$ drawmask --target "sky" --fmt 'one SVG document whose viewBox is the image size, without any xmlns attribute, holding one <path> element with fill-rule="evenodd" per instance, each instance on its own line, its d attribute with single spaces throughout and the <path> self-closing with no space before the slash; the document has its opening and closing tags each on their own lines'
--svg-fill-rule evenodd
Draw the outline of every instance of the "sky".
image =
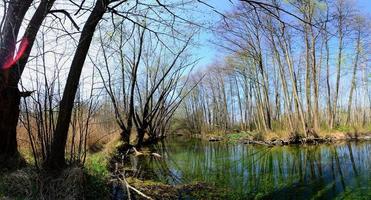
<svg viewBox="0 0 371 200">
<path fill-rule="evenodd" d="M 200 58 L 200 60 L 198 64 L 198 68 L 201 68 L 209 65 L 214 62 L 214 61 L 220 54 L 215 46 L 215 45 L 210 42 L 211 41 L 217 42 L 215 38 L 213 36 L 212 32 L 208 30 L 203 30 L 198 39 L 200 44 L 200 46 L 199 47 L 195 49 L 193 53 L 198 56 L 196 57 Z M 218 12 L 224 13 L 232 10 L 233 6 L 228 0 L 211 0 L 207 2 L 214 7 Z M 211 23 L 217 24 L 217 23 L 221 16 L 215 12 L 208 8 L 205 8 L 205 10 L 210 10 L 203 15 L 204 19 L 211 21 Z"/>
<path fill-rule="evenodd" d="M 217 47 L 209 41 L 218 42 L 214 37 L 212 33 L 208 30 L 203 30 L 198 39 L 198 43 L 201 44 L 199 47 L 194 49 L 193 52 L 200 60 L 198 64 L 198 68 L 202 68 L 206 67 L 210 65 L 216 61 L 220 61 L 223 57 L 223 55 Z M 208 4 L 213 6 L 217 10 L 223 13 L 233 10 L 233 5 L 239 2 L 236 0 L 232 0 L 233 4 L 228 0 L 207 0 Z M 370 20 L 371 18 L 371 0 L 354 0 L 357 9 L 359 9 L 363 12 L 368 14 Z M 208 12 L 204 12 L 203 18 L 212 22 L 216 24 L 220 16 L 216 13 L 205 7 L 206 10 L 210 10 Z"/>
<path fill-rule="evenodd" d="M 197 67 L 198 69 L 207 67 L 216 61 L 223 61 L 224 56 L 222 51 L 209 41 L 218 42 L 211 32 L 207 29 L 203 29 L 197 39 L 196 39 L 199 46 L 195 48 L 191 52 L 195 58 L 199 58 L 200 60 Z M 210 22 L 211 26 L 216 26 L 218 21 L 221 17 L 220 15 L 213 11 L 213 9 L 201 4 L 199 6 L 200 11 L 196 17 L 202 20 Z M 234 5 L 234 4 L 238 4 L 239 0 L 202 0 L 206 2 L 219 12 L 224 13 L 232 10 Z M 354 0 L 357 8 L 361 10 L 371 16 L 371 0 Z M 52 49 L 58 48 L 73 49 L 74 43 L 76 43 L 78 39 L 76 35 L 75 41 L 68 40 L 66 45 L 58 43 L 56 46 L 49 46 L 47 50 Z M 63 61 L 58 61 L 64 66 L 68 67 L 73 54 L 65 57 Z M 80 26 L 80 28 L 83 26 L 84 18 L 80 17 L 74 16 L 75 19 Z M 53 62 L 59 58 L 49 58 L 46 60 Z M 66 8 L 66 5 L 58 5 L 58 9 L 60 7 Z M 92 73 L 84 73 L 83 76 L 86 75 L 88 76 Z M 71 26 L 66 19 L 67 27 Z M 71 30 L 76 31 L 73 27 Z M 47 27 L 43 27 L 43 29 L 47 29 Z M 33 73 L 32 71 L 29 73 Z"/>
</svg>

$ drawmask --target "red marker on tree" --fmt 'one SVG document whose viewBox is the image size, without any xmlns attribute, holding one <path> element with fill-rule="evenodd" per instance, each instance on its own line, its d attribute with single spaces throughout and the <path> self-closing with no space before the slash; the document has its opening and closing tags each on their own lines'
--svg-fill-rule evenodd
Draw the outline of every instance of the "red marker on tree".
<svg viewBox="0 0 371 200">
<path fill-rule="evenodd" d="M 29 42 L 27 38 L 23 38 L 21 41 L 18 51 L 14 58 L 11 57 L 6 60 L 2 68 L 2 70 L 7 70 L 9 69 L 21 58 L 29 44 Z"/>
</svg>

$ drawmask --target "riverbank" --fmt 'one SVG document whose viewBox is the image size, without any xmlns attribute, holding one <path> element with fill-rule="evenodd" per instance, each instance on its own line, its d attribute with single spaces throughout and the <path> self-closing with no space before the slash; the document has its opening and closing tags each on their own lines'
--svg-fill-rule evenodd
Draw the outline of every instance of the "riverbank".
<svg viewBox="0 0 371 200">
<path fill-rule="evenodd" d="M 112 156 L 108 168 L 110 176 L 109 188 L 111 192 L 111 199 L 115 200 L 128 199 L 129 195 L 133 199 L 159 199 L 163 200 L 180 199 L 225 199 L 226 190 L 214 187 L 213 185 L 203 182 L 197 181 L 187 182 L 187 184 L 182 183 L 175 174 L 174 174 L 164 165 L 160 165 L 156 169 L 148 164 L 153 163 L 161 163 L 163 164 L 167 162 L 165 153 L 157 150 L 159 149 L 148 147 L 143 147 L 139 150 L 132 148 L 128 149 L 121 145 L 115 155 Z M 159 180 L 159 176 L 165 175 L 172 181 L 168 183 L 164 180 Z"/>
<path fill-rule="evenodd" d="M 355 132 L 342 132 L 338 131 L 334 132 L 324 132 L 317 134 L 309 134 L 308 138 L 303 135 L 297 134 L 289 134 L 281 132 L 271 132 L 263 133 L 244 131 L 239 132 L 234 132 L 224 133 L 218 132 L 214 133 L 210 133 L 203 135 L 198 136 L 199 138 L 213 142 L 221 141 L 234 143 L 237 142 L 247 144 L 252 144 L 273 146 L 278 145 L 301 144 L 310 144 L 329 143 L 333 143 L 343 141 L 358 141 L 371 140 L 371 131 Z"/>
<path fill-rule="evenodd" d="M 112 199 L 116 200 L 126 199 L 129 194 L 125 188 L 125 184 L 129 185 L 130 197 L 133 199 L 156 199 L 161 200 L 184 199 L 225 199 L 225 193 L 226 191 L 218 189 L 206 183 L 196 182 L 188 184 L 172 185 L 166 184 L 152 180 L 142 180 L 131 177 L 126 178 L 127 183 L 120 185 L 124 187 L 113 191 Z"/>
<path fill-rule="evenodd" d="M 131 154 L 130 161 L 133 165 L 132 167 L 126 166 L 125 171 L 127 183 L 153 199 L 161 199 L 165 197 L 169 199 L 305 199 L 332 199 L 336 197 L 340 199 L 361 199 L 369 194 L 368 171 L 369 163 L 363 161 L 368 158 L 371 142 L 342 142 L 331 144 L 309 145 L 298 145 L 276 146 L 271 148 L 261 145 L 245 145 L 240 143 L 212 142 L 184 136 L 167 138 L 163 144 L 156 145 L 156 149 L 146 149 L 138 150 L 147 155 L 137 156 Z M 209 195 L 204 198 L 185 198 L 180 193 L 186 189 L 207 190 Z M 149 155 L 154 152 L 160 154 L 164 158 L 158 159 Z M 173 174 L 180 182 L 173 183 Z M 197 185 L 190 187 L 183 184 Z M 131 178 L 134 173 L 136 178 Z M 223 187 L 225 192 L 220 192 Z"/>
<path fill-rule="evenodd" d="M 164 142 L 163 147 L 159 143 L 156 148 L 143 148 L 136 153 L 132 150 L 123 152 L 116 151 L 121 143 L 116 141 L 105 145 L 101 151 L 89 154 L 84 167 L 78 166 L 67 168 L 58 176 L 50 176 L 36 170 L 30 165 L 21 169 L 0 173 L 0 199 L 121 199 L 128 194 L 126 188 L 129 188 L 132 199 L 233 199 L 237 197 L 262 198 L 275 196 L 276 192 L 281 195 L 287 191 L 304 190 L 314 187 L 301 182 L 314 171 L 310 169 L 308 173 L 290 175 L 291 179 L 282 179 L 276 186 L 272 186 L 271 175 L 263 174 L 256 176 L 250 173 L 256 170 L 265 170 L 269 169 L 273 172 L 280 172 L 280 166 L 294 168 L 289 172 L 297 173 L 314 167 L 309 163 L 330 163 L 335 166 L 342 165 L 335 169 L 352 170 L 344 174 L 347 176 L 368 177 L 363 174 L 368 172 L 357 161 L 361 155 L 366 158 L 367 154 L 367 143 L 351 143 L 335 145 L 313 145 L 266 148 L 261 145 L 245 145 L 241 144 L 251 133 L 229 133 L 223 142 L 215 143 L 193 138 L 172 138 Z M 318 165 L 323 173 L 328 175 L 338 172 L 326 172 L 335 168 L 328 165 Z M 352 185 L 350 185 L 363 193 L 369 194 L 369 189 Z M 359 135 L 358 140 L 364 140 L 368 134 Z M 276 170 L 271 169 L 270 163 L 277 163 Z M 180 181 L 170 181 L 175 174 Z M 359 185 L 367 185 L 362 178 Z M 325 195 L 331 192 L 326 190 L 320 194 Z M 341 183 L 341 181 L 332 181 L 328 178 L 331 183 Z M 342 177 L 344 173 L 339 173 L 338 177 Z M 289 155 L 292 159 L 284 160 Z M 268 158 L 276 161 L 267 162 Z M 297 193 L 291 192 L 294 198 Z M 283 177 L 278 174 L 276 178 Z M 234 167 L 240 165 L 244 167 Z"/>
<path fill-rule="evenodd" d="M 118 199 L 122 200 L 130 194 L 133 199 L 210 199 L 223 199 L 225 191 L 214 187 L 212 185 L 196 181 L 185 184 L 167 184 L 158 180 L 152 179 L 151 176 L 138 177 L 139 170 L 135 169 L 130 160 L 125 160 L 125 165 L 121 159 L 124 154 L 132 159 L 146 159 L 152 156 L 152 158 L 162 159 L 158 153 L 155 158 L 149 152 L 148 148 L 143 148 L 136 154 L 132 151 L 123 151 L 122 144 L 118 139 L 105 145 L 100 151 L 88 154 L 84 166 L 70 166 L 58 174 L 49 174 L 42 170 L 38 170 L 34 165 L 31 157 L 27 157 L 27 152 L 23 152 L 22 156 L 26 158 L 26 165 L 17 169 L 0 171 L 0 200 L 17 199 L 95 199 L 103 200 Z M 150 174 L 155 173 L 148 169 L 144 169 L 141 173 Z M 129 194 L 127 191 L 129 187 Z"/>
</svg>

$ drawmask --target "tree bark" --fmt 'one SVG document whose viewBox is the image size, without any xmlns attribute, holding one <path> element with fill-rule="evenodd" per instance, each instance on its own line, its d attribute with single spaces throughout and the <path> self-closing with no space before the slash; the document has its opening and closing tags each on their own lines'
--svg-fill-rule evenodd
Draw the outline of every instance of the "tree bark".
<svg viewBox="0 0 371 200">
<path fill-rule="evenodd" d="M 8 62 L 13 59 L 18 34 L 24 17 L 32 2 L 32 0 L 19 0 L 10 2 L 7 10 L 3 29 L 0 34 L 2 37 L 0 41 L 0 163 L 6 163 L 8 158 L 12 158 L 16 155 L 18 155 L 17 146 L 16 132 L 19 114 L 20 94 L 16 84 L 9 83 L 9 69 L 3 69 L 4 65 Z"/>
</svg>

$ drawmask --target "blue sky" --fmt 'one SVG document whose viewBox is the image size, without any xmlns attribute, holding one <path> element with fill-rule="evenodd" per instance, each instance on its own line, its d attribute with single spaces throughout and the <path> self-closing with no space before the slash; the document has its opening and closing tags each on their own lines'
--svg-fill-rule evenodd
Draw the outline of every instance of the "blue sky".
<svg viewBox="0 0 371 200">
<path fill-rule="evenodd" d="M 201 68 L 209 65 L 217 58 L 219 53 L 214 45 L 210 43 L 210 40 L 216 42 L 213 37 L 213 35 L 210 31 L 206 30 L 203 30 L 198 39 L 199 39 L 200 46 L 195 50 L 193 52 L 197 58 L 201 58 L 199 65 Z M 227 0 L 210 0 L 206 2 L 208 2 L 210 6 L 211 5 L 218 11 L 223 13 L 226 12 L 230 11 L 233 7 L 233 5 Z M 220 15 L 214 12 L 209 8 L 205 7 L 205 9 L 209 11 L 204 13 L 202 17 L 216 24 L 219 19 L 220 19 Z"/>
<path fill-rule="evenodd" d="M 218 51 L 217 47 L 209 42 L 210 40 L 216 42 L 217 42 L 210 31 L 203 30 L 198 39 L 200 44 L 200 46 L 193 51 L 193 52 L 196 57 L 201 59 L 198 65 L 199 68 L 202 68 L 211 64 L 215 61 L 223 58 L 222 54 Z M 207 4 L 211 5 L 220 12 L 224 12 L 232 10 L 233 4 L 228 0 L 209 0 Z M 355 3 L 357 8 L 363 12 L 368 14 L 370 20 L 371 16 L 371 0 L 353 0 Z M 208 12 L 204 12 L 202 17 L 212 22 L 216 23 L 219 17 L 216 13 L 205 7 L 206 10 L 210 10 Z M 236 0 L 232 0 L 232 2 L 239 2 Z"/>
</svg>

